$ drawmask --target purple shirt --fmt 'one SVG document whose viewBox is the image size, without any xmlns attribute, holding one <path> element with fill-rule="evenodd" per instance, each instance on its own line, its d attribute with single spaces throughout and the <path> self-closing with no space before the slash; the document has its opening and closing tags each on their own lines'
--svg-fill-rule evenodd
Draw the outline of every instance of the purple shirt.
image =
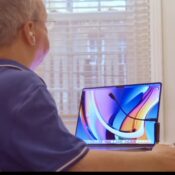
<svg viewBox="0 0 175 175">
<path fill-rule="evenodd" d="M 48 90 L 43 80 L 37 75 L 35 73 L 19 63 L 9 60 L 0 59 L 0 125 L 1 123 L 0 132 L 0 170 L 3 171 L 65 171 L 87 154 L 88 149 L 85 143 L 71 134 L 64 125 L 58 113 L 55 102 Z"/>
</svg>

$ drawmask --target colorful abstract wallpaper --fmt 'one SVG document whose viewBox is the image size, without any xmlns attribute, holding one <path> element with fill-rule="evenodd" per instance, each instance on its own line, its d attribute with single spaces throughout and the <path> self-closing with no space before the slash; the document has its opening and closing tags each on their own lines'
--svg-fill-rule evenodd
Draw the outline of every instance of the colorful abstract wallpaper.
<svg viewBox="0 0 175 175">
<path fill-rule="evenodd" d="M 87 144 L 96 143 L 132 144 L 155 144 L 155 125 L 158 121 L 159 109 L 160 105 L 161 83 L 151 83 L 149 84 L 143 84 L 119 86 L 105 87 L 87 88 L 83 89 L 82 94 L 80 107 L 79 114 L 76 131 L 76 136 L 84 140 Z"/>
</svg>

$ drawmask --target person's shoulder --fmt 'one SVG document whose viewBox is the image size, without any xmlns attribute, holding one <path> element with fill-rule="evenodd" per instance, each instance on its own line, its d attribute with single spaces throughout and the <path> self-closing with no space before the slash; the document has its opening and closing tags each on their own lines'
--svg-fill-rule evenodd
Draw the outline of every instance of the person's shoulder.
<svg viewBox="0 0 175 175">
<path fill-rule="evenodd" d="M 39 86 L 39 85 L 42 86 L 46 86 L 46 85 L 43 79 L 38 75 L 34 72 L 32 71 L 24 71 L 23 75 L 22 76 L 21 74 L 22 78 L 27 79 L 29 83 L 32 83 Z"/>
<path fill-rule="evenodd" d="M 15 71 L 15 70 L 13 71 L 12 69 L 12 71 L 9 75 L 8 79 L 14 84 L 19 84 L 17 83 L 21 84 L 21 83 L 25 86 L 31 85 L 36 86 L 46 86 L 45 83 L 41 77 L 34 72 L 30 70 Z"/>
</svg>

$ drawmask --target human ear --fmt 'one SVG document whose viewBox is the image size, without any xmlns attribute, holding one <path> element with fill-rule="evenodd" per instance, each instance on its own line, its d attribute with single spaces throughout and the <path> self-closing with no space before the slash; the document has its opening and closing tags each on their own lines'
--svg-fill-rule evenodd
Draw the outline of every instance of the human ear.
<svg viewBox="0 0 175 175">
<path fill-rule="evenodd" d="M 24 38 L 26 42 L 29 46 L 35 46 L 36 44 L 35 28 L 35 26 L 34 22 L 30 21 L 28 22 L 23 26 L 23 30 Z"/>
</svg>

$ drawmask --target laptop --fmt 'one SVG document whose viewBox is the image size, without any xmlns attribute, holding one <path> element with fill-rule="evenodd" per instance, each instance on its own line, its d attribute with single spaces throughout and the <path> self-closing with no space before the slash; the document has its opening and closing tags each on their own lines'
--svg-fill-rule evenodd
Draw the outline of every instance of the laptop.
<svg viewBox="0 0 175 175">
<path fill-rule="evenodd" d="M 90 149 L 118 150 L 125 150 L 123 151 L 132 150 L 152 150 L 155 144 L 159 142 L 159 121 L 158 123 L 159 115 L 160 101 L 162 85 L 159 81 L 155 83 L 135 84 L 102 87 L 84 88 L 82 91 L 80 103 L 79 112 L 76 128 L 75 136 L 86 142 Z"/>
</svg>

